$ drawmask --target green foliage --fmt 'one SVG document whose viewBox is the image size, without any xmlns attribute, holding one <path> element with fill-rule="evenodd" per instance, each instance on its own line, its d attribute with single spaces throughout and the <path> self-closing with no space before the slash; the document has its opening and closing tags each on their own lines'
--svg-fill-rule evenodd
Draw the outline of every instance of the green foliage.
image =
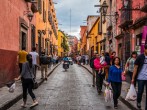
<svg viewBox="0 0 147 110">
<path fill-rule="evenodd" d="M 68 52 L 69 50 L 69 46 L 68 46 L 66 38 L 65 39 L 66 36 L 63 37 L 63 43 L 62 41 L 61 46 L 64 50 L 64 52 Z"/>
</svg>

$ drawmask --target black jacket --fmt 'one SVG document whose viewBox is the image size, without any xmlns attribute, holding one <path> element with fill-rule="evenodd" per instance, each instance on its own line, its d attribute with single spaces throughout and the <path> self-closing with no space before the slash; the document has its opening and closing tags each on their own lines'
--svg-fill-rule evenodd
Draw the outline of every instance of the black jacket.
<svg viewBox="0 0 147 110">
<path fill-rule="evenodd" d="M 146 55 L 142 54 L 138 56 L 135 62 L 135 65 L 138 65 L 137 73 L 138 75 L 141 70 L 143 66 L 145 58 L 145 56 Z"/>
</svg>

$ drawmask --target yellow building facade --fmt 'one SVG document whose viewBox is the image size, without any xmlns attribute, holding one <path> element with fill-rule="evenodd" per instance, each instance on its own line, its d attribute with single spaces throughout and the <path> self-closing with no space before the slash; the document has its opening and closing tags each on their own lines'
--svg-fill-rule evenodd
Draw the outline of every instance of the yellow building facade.
<svg viewBox="0 0 147 110">
<path fill-rule="evenodd" d="M 56 16 L 56 14 L 53 2 L 52 0 L 38 0 L 38 11 L 39 11 L 36 15 L 36 38 L 35 38 L 37 50 L 40 55 L 41 51 L 45 51 L 47 55 L 52 55 L 57 54 L 58 42 L 58 38 L 57 40 L 58 36 L 57 37 L 58 33 L 58 24 Z"/>
<path fill-rule="evenodd" d="M 88 33 L 89 39 L 88 37 L 89 41 L 89 47 L 91 51 L 90 54 L 91 52 L 91 57 L 94 53 L 94 51 L 97 51 L 99 54 L 101 50 L 100 42 L 102 38 L 102 37 L 99 33 L 99 31 L 98 31 L 100 27 L 99 28 L 100 17 L 98 17 L 92 26 L 89 32 Z"/>
<path fill-rule="evenodd" d="M 62 46 L 63 38 L 65 35 L 62 31 L 58 30 L 58 56 L 62 56 L 61 57 L 63 56 L 64 50 Z"/>
</svg>

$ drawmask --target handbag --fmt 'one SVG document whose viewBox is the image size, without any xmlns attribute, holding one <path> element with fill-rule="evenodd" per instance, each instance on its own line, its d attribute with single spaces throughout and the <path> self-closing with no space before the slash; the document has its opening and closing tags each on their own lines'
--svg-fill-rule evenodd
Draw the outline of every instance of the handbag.
<svg viewBox="0 0 147 110">
<path fill-rule="evenodd" d="M 33 85 L 33 89 L 37 89 L 39 86 L 38 82 L 34 79 L 31 73 L 29 65 L 27 65 L 28 67 L 29 72 L 32 78 Z"/>
</svg>

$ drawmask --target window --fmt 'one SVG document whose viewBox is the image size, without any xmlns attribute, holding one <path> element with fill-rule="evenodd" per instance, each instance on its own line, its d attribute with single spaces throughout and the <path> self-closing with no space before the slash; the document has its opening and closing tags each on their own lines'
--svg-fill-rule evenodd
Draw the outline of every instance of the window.
<svg viewBox="0 0 147 110">
<path fill-rule="evenodd" d="M 43 21 L 46 22 L 46 17 L 45 4 L 43 0 L 43 2 Z"/>
</svg>

